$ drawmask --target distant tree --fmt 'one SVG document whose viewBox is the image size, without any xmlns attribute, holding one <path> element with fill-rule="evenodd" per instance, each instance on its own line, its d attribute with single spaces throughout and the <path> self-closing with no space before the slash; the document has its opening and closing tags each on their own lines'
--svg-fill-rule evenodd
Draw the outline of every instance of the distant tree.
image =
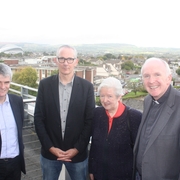
<svg viewBox="0 0 180 180">
<path fill-rule="evenodd" d="M 103 57 L 104 60 L 112 59 L 116 59 L 116 58 L 113 54 L 109 53 L 106 53 Z"/>
<path fill-rule="evenodd" d="M 147 59 L 154 57 L 156 56 L 154 55 L 149 55 L 148 54 Z"/>
<path fill-rule="evenodd" d="M 59 73 L 59 70 L 58 69 L 56 70 L 51 71 L 51 75 L 55 75 Z"/>
<path fill-rule="evenodd" d="M 99 56 L 96 58 L 103 61 L 103 59 L 104 61 L 103 56 Z"/>
<path fill-rule="evenodd" d="M 85 61 L 87 60 L 80 59 L 78 63 L 80 65 L 87 65 L 85 66 L 89 65 L 92 65 L 90 61 Z"/>
<path fill-rule="evenodd" d="M 123 55 L 121 58 L 122 61 L 125 61 L 125 57 Z"/>
<path fill-rule="evenodd" d="M 5 57 L 5 53 L 3 52 L 1 52 L 0 55 L 0 57 Z"/>
<path fill-rule="evenodd" d="M 25 51 L 24 54 L 24 56 L 29 56 L 33 55 L 33 52 Z"/>
<path fill-rule="evenodd" d="M 134 57 L 131 55 L 119 55 L 118 58 L 119 59 L 123 61 L 128 61 L 132 59 Z"/>
<path fill-rule="evenodd" d="M 135 71 L 134 74 L 139 74 L 139 72 L 137 71 Z"/>
<path fill-rule="evenodd" d="M 132 89 L 130 90 L 135 93 L 135 96 L 139 90 L 140 91 L 146 92 L 146 91 L 143 86 L 141 82 L 139 81 L 141 80 L 134 80 L 127 82 L 127 83 L 126 87 L 127 85 L 128 89 Z"/>
<path fill-rule="evenodd" d="M 176 71 L 177 74 L 180 75 L 180 69 L 179 67 Z"/>
<path fill-rule="evenodd" d="M 46 52 L 43 52 L 44 57 L 45 56 L 46 56 L 50 55 Z"/>
<path fill-rule="evenodd" d="M 127 86 L 130 90 L 131 88 L 131 92 L 132 90 L 135 94 L 135 96 L 138 91 L 138 84 L 140 83 L 136 82 L 129 82 Z"/>
<path fill-rule="evenodd" d="M 121 64 L 121 68 L 127 70 L 133 70 L 134 69 L 134 65 L 132 61 L 127 61 Z"/>
<path fill-rule="evenodd" d="M 80 64 L 78 65 L 84 65 L 85 64 L 85 60 L 84 60 L 80 58 L 78 63 Z"/>
<path fill-rule="evenodd" d="M 120 59 L 120 61 L 123 55 L 119 54 L 117 57 L 117 59 Z"/>
<path fill-rule="evenodd" d="M 137 71 L 141 70 L 141 67 L 143 66 L 139 65 L 134 65 L 134 69 L 138 70 Z"/>
<path fill-rule="evenodd" d="M 99 97 L 96 97 L 95 102 L 97 106 L 102 106 L 101 102 Z"/>
<path fill-rule="evenodd" d="M 37 83 L 36 83 L 38 76 L 37 78 L 37 73 L 35 69 L 31 67 L 26 67 L 24 68 L 20 71 L 13 74 L 13 78 L 12 81 L 19 84 L 25 85 L 30 87 L 37 88 Z"/>
<path fill-rule="evenodd" d="M 19 58 L 23 56 L 23 54 L 22 53 L 18 53 L 13 55 L 15 56 L 13 57 Z"/>
<path fill-rule="evenodd" d="M 19 84 L 28 86 L 33 88 L 37 88 L 38 86 L 36 82 L 38 77 L 37 78 L 37 73 L 35 69 L 31 67 L 26 67 L 20 71 L 14 73 L 13 76 L 12 81 Z M 29 90 L 28 94 L 35 96 L 37 95 L 37 92 L 36 92 Z M 20 91 L 20 87 L 19 87 L 12 85 L 11 86 L 12 88 L 17 90 Z"/>
</svg>

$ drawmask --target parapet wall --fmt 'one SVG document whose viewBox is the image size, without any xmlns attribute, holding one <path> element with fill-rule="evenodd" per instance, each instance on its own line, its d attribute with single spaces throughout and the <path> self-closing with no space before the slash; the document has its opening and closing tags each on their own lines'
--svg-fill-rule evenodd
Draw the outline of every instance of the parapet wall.
<svg viewBox="0 0 180 180">
<path fill-rule="evenodd" d="M 137 98 L 139 99 L 135 98 L 131 98 L 133 99 L 129 99 L 123 100 L 123 103 L 126 104 L 126 105 L 138 110 L 140 110 L 142 113 L 143 109 L 143 102 L 144 98 Z"/>
</svg>

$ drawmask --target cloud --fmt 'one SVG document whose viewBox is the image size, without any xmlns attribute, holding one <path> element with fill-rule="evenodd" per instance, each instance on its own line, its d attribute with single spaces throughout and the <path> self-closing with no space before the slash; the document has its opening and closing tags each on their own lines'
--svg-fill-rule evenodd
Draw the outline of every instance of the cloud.
<svg viewBox="0 0 180 180">
<path fill-rule="evenodd" d="M 55 44 L 64 43 L 113 43 L 128 43 L 140 46 L 152 46 L 175 47 L 180 47 L 180 41 L 179 36 L 180 28 L 178 24 L 180 15 L 180 12 L 178 8 L 178 0 L 168 1 L 170 0 L 150 0 L 125 0 L 77 0 L 60 1 L 58 0 L 46 0 L 48 1 L 36 0 L 9 0 L 0 2 L 1 8 L 0 15 L 1 19 L 0 32 L 1 41 L 34 42 Z"/>
</svg>

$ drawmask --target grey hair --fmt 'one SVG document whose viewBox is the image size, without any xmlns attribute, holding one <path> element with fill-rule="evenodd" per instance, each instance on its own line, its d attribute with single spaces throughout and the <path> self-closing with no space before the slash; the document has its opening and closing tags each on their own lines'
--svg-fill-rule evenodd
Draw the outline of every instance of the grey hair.
<svg viewBox="0 0 180 180">
<path fill-rule="evenodd" d="M 10 77 L 10 80 L 12 80 L 12 73 L 11 68 L 7 65 L 3 63 L 0 63 L 0 75 L 1 75 L 5 77 Z"/>
<path fill-rule="evenodd" d="M 122 85 L 120 81 L 120 80 L 117 79 L 113 77 L 109 77 L 105 79 L 104 79 L 100 85 L 99 85 L 98 89 L 98 93 L 100 93 L 101 88 L 107 87 L 108 88 L 114 88 L 115 92 L 115 95 L 118 97 L 122 95 L 123 95 L 123 90 Z"/>
<path fill-rule="evenodd" d="M 74 52 L 74 58 L 77 58 L 77 54 L 78 54 L 76 49 L 73 47 L 69 45 L 64 45 L 60 46 L 57 50 L 56 54 L 57 58 L 59 55 L 59 51 L 64 48 L 68 48 L 73 50 Z"/>
<path fill-rule="evenodd" d="M 146 64 L 147 63 L 150 61 L 155 60 L 159 61 L 163 63 L 166 69 L 167 75 L 171 75 L 171 73 L 172 75 L 171 70 L 168 64 L 165 60 L 159 58 L 153 57 L 148 59 L 147 59 L 143 65 L 141 69 L 141 75 L 142 75 L 144 67 Z"/>
</svg>

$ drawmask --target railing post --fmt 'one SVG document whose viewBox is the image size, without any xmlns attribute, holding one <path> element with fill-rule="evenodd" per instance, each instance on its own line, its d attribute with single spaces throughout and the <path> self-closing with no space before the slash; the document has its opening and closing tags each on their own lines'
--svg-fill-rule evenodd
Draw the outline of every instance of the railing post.
<svg viewBox="0 0 180 180">
<path fill-rule="evenodd" d="M 27 98 L 28 92 L 28 91 L 27 87 L 23 86 L 21 88 L 21 95 L 23 99 L 26 98 Z"/>
</svg>

